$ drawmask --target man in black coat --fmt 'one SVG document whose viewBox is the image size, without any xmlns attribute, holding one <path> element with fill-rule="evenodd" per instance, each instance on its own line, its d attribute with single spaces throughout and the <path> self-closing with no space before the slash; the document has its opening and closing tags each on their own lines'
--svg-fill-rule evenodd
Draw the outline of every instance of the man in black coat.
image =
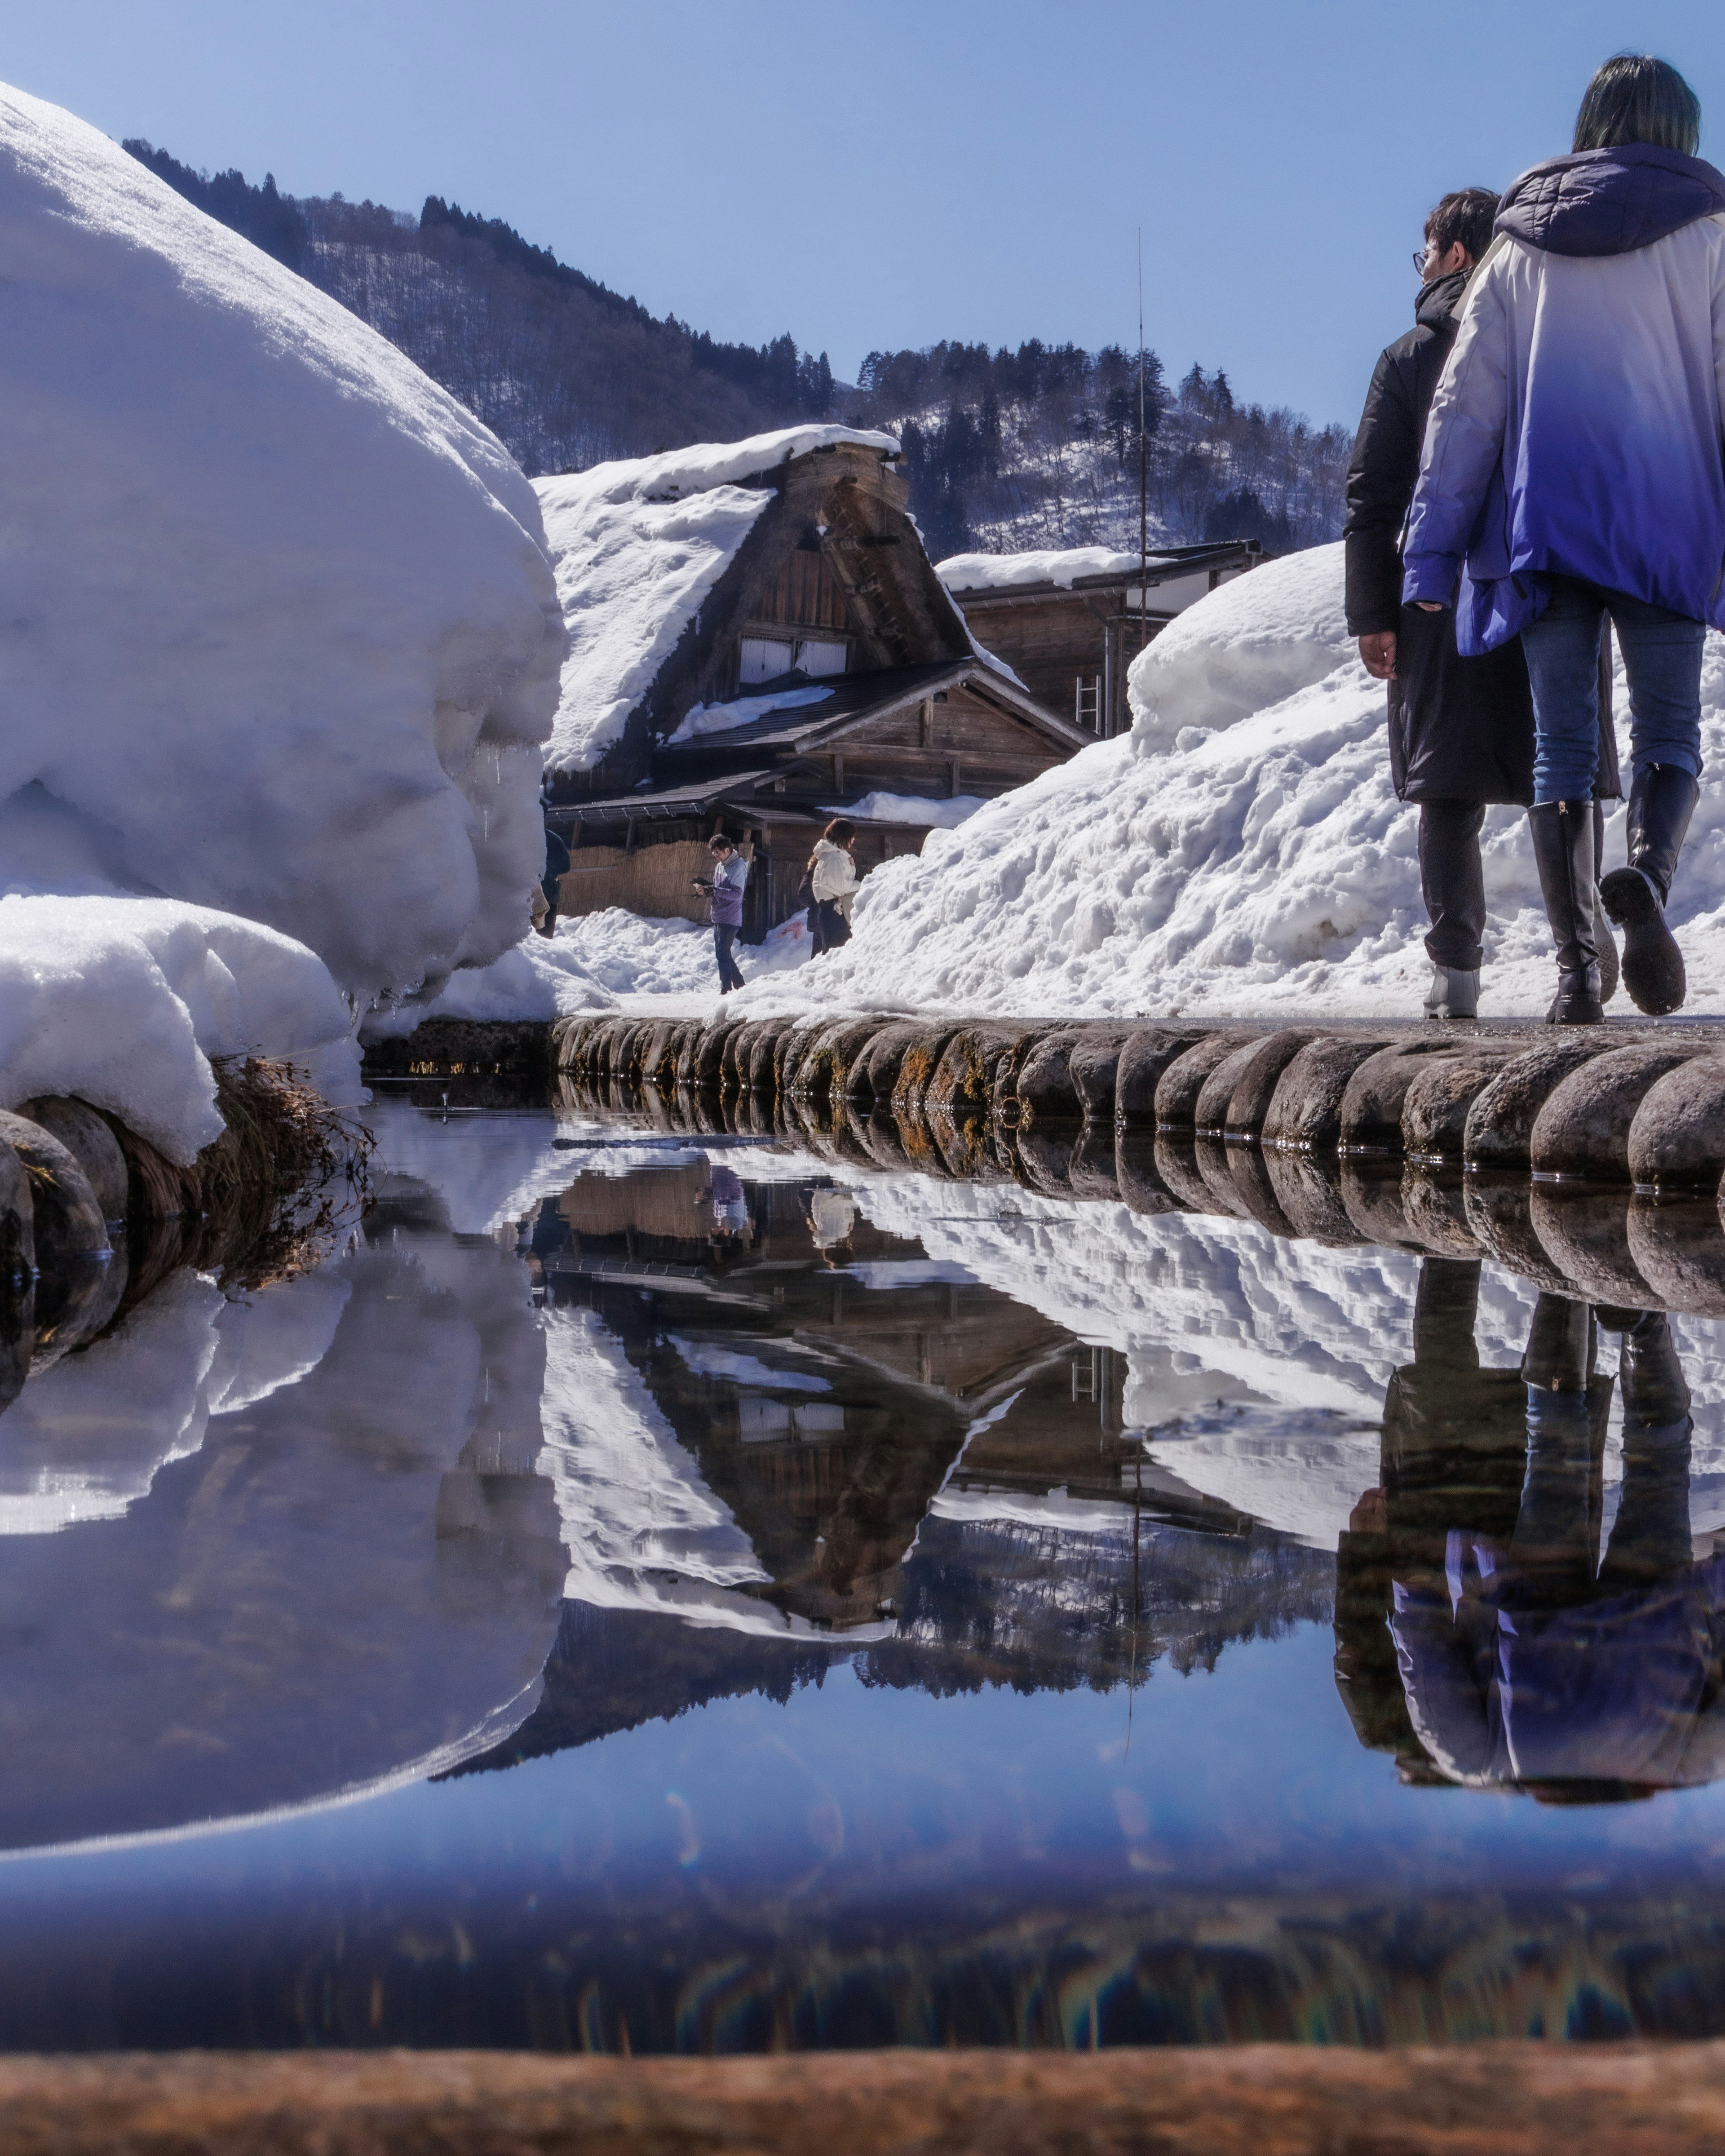
<svg viewBox="0 0 1725 2156">
<path fill-rule="evenodd" d="M 1527 670 L 1518 639 L 1479 659 L 1461 658 L 1455 649 L 1454 612 L 1429 613 L 1402 603 L 1400 538 L 1418 475 L 1427 415 L 1452 344 L 1471 270 L 1490 243 L 1499 198 L 1487 189 L 1469 188 L 1444 197 L 1426 220 L 1415 327 L 1380 355 L 1361 419 L 1347 482 L 1346 617 L 1368 672 L 1389 684 L 1389 735 L 1393 781 L 1399 799 L 1419 804 L 1421 889 L 1432 927 L 1425 944 L 1435 969 L 1424 1008 L 1436 1019 L 1476 1016 L 1486 910 L 1479 839 L 1487 804 L 1532 803 L 1533 720 Z M 1599 796 L 1619 796 L 1615 737 L 1609 721 L 1608 674 L 1602 711 Z M 1604 996 L 1616 987 L 1616 952 L 1596 906 Z"/>
</svg>

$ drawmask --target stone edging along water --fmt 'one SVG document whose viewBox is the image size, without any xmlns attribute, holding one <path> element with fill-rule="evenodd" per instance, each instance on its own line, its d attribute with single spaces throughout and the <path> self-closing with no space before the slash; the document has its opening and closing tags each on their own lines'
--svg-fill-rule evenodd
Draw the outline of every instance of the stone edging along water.
<svg viewBox="0 0 1725 2156">
<path fill-rule="evenodd" d="M 572 1104 L 641 1118 L 670 1132 L 778 1135 L 843 1164 L 970 1178 L 1011 1178 L 1054 1196 L 1122 1200 L 1141 1214 L 1177 1210 L 1250 1218 L 1279 1235 L 1392 1245 L 1453 1257 L 1491 1258 L 1553 1291 L 1624 1306 L 1725 1316 L 1725 1238 L 1717 1199 L 1725 1166 L 1725 1037 L 1696 1029 L 1395 1028 L 938 1020 L 880 1014 L 839 1019 L 572 1017 L 534 1029 L 437 1022 L 399 1044 L 376 1075 L 486 1070 L 537 1062 Z"/>
<path fill-rule="evenodd" d="M 345 1172 L 347 1197 L 362 1197 L 371 1141 L 358 1125 L 321 1101 L 290 1066 L 249 1058 L 216 1065 L 217 1103 L 224 1132 L 187 1167 L 173 1163 L 119 1118 L 74 1097 L 43 1096 L 0 1114 L 0 1413 L 30 1378 L 39 1376 L 72 1350 L 89 1344 L 182 1265 L 217 1272 L 226 1283 L 249 1288 L 294 1273 L 320 1254 L 341 1205 L 328 1187 Z"/>
</svg>

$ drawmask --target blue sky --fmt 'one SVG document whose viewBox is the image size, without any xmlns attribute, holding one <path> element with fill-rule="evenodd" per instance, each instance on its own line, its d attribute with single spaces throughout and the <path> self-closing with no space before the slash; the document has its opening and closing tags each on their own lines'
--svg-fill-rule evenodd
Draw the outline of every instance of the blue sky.
<svg viewBox="0 0 1725 2156">
<path fill-rule="evenodd" d="M 1697 4 L 1161 4 L 1161 0 L 490 0 L 490 5 L 305 0 L 273 9 L 205 0 L 0 0 L 0 75 L 118 136 L 142 133 L 194 165 L 274 171 L 284 188 L 417 205 L 431 191 L 506 220 L 593 275 L 721 336 L 758 342 L 785 329 L 849 377 L 866 350 L 952 338 L 1131 342 L 1135 335 L 1135 231 L 1145 229 L 1147 335 L 1173 372 L 1223 364 L 1243 394 L 1353 424 L 1376 350 L 1410 321 L 1413 249 L 1425 208 L 1449 186 L 1504 182 L 1567 141 L 1591 68 L 1625 44 L 1663 53 L 1689 74 L 1712 122 L 1702 147 L 1725 164 L 1725 16 Z"/>
</svg>

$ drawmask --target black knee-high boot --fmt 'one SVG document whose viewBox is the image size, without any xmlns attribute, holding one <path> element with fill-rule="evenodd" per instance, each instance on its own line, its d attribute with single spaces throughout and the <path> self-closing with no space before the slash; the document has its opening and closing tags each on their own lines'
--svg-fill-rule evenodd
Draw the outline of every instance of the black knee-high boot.
<svg viewBox="0 0 1725 2156">
<path fill-rule="evenodd" d="M 1697 781 L 1681 767 L 1653 764 L 1635 774 L 1628 808 L 1628 866 L 1604 877 L 1599 889 L 1606 911 L 1624 932 L 1623 979 L 1637 1008 L 1651 1015 L 1662 1015 L 1681 1008 L 1686 996 L 1686 979 L 1681 955 L 1663 916 L 1681 847 L 1700 792 Z"/>
<path fill-rule="evenodd" d="M 1538 803 L 1527 812 L 1542 890 L 1554 942 L 1559 973 L 1558 991 L 1548 1013 L 1548 1022 L 1560 1024 L 1598 1024 L 1603 1020 L 1597 947 L 1594 932 L 1595 870 L 1594 804 L 1589 801 Z"/>
</svg>

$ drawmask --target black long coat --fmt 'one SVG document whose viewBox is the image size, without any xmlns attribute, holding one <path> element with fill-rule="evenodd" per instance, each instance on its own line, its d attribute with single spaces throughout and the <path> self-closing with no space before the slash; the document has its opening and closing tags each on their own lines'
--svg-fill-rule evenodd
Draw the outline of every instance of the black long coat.
<svg viewBox="0 0 1725 2156">
<path fill-rule="evenodd" d="M 1463 659 L 1455 649 L 1454 611 L 1431 613 L 1402 603 L 1401 533 L 1417 479 L 1427 415 L 1454 339 L 1468 275 L 1460 271 L 1421 289 L 1414 329 L 1384 351 L 1377 363 L 1356 439 L 1346 490 L 1346 604 L 1348 630 L 1356 636 L 1394 630 L 1398 637 L 1397 678 L 1388 684 L 1389 748 L 1394 789 L 1404 801 L 1451 800 L 1527 804 L 1532 803 L 1533 716 L 1525 661 L 1518 638 L 1481 658 Z M 1620 795 L 1608 670 L 1602 661 L 1599 798 Z"/>
</svg>

